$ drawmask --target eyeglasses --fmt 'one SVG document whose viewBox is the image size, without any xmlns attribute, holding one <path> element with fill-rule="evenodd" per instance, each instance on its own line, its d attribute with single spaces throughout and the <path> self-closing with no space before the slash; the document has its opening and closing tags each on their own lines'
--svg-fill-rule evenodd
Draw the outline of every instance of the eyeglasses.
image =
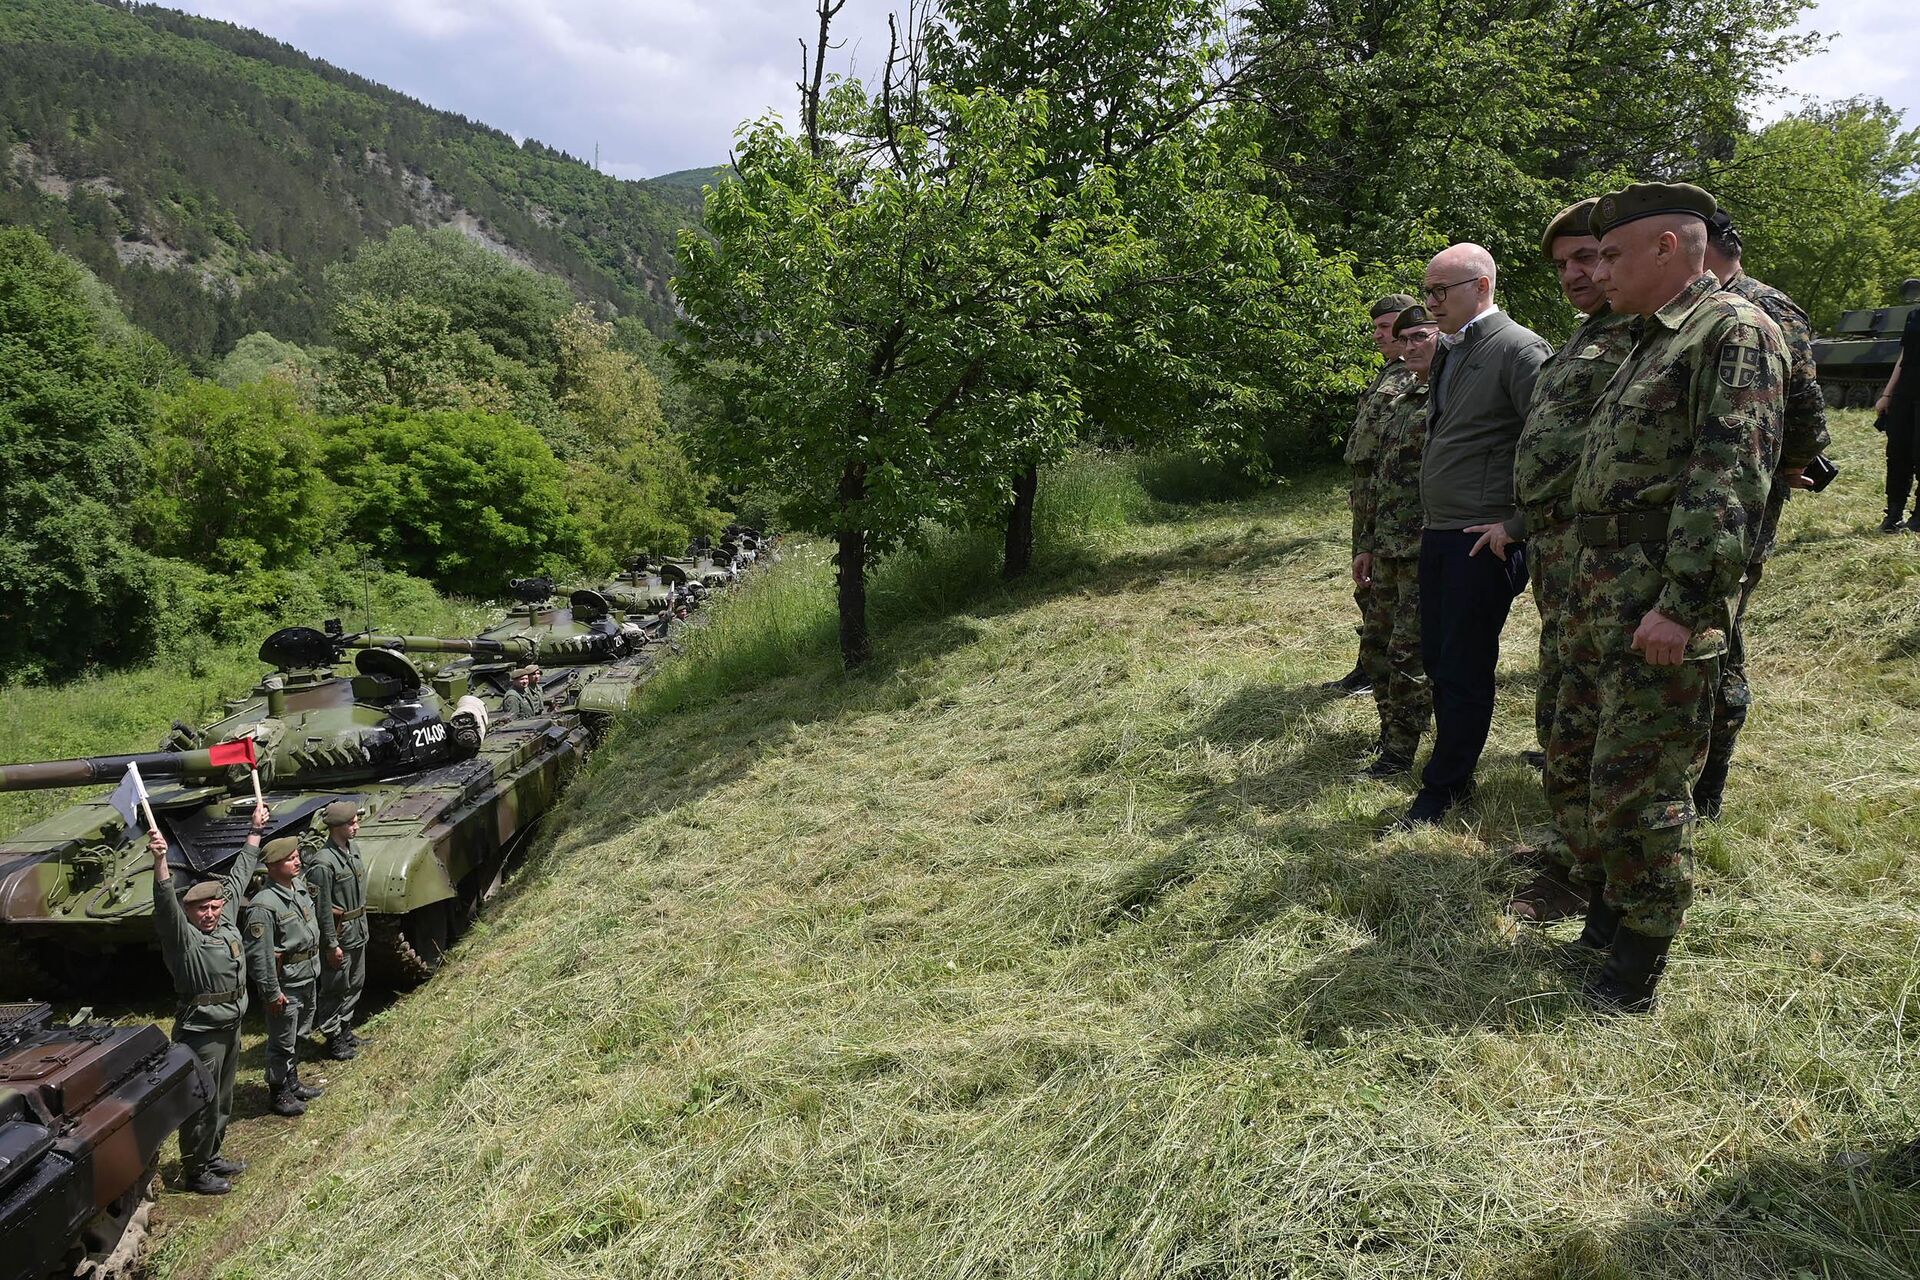
<svg viewBox="0 0 1920 1280">
<path fill-rule="evenodd" d="M 1452 288 L 1476 282 L 1482 277 L 1478 275 L 1461 280 L 1437 285 L 1425 285 L 1422 289 L 1423 296 L 1431 302 L 1437 303 L 1443 301 L 1448 291 Z"/>
</svg>

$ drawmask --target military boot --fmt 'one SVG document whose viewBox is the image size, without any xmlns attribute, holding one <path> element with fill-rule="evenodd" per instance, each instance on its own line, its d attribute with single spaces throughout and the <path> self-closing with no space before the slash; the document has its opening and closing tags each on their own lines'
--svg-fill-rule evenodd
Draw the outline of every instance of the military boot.
<svg viewBox="0 0 1920 1280">
<path fill-rule="evenodd" d="M 336 1061 L 350 1060 L 357 1056 L 357 1052 L 351 1039 L 344 1031 L 327 1039 L 322 1052 L 326 1059 Z"/>
<path fill-rule="evenodd" d="M 1900 533 L 1903 529 L 1903 521 L 1899 511 L 1890 509 L 1885 514 L 1878 531 L 1887 534 Z"/>
<path fill-rule="evenodd" d="M 1506 905 L 1507 914 L 1523 922 L 1542 925 L 1572 918 L 1589 908 L 1587 893 L 1567 879 L 1559 868 L 1548 866 L 1541 869 L 1529 883 L 1516 892 Z"/>
<path fill-rule="evenodd" d="M 1397 776 L 1412 770 L 1413 760 L 1411 753 L 1405 755 L 1383 749 L 1377 758 L 1363 770 L 1364 775 L 1373 778 L 1385 778 Z"/>
<path fill-rule="evenodd" d="M 357 1049 L 373 1042 L 373 1037 L 364 1035 L 352 1028 L 346 1028 L 343 1032 L 351 1045 Z"/>
<path fill-rule="evenodd" d="M 291 1078 L 279 1086 L 271 1096 L 270 1108 L 274 1114 L 286 1117 L 296 1117 L 304 1115 L 307 1109 L 306 1103 L 293 1092 L 294 1083 Z"/>
<path fill-rule="evenodd" d="M 1576 939 L 1576 945 L 1598 951 L 1609 951 L 1619 927 L 1622 913 L 1605 903 L 1603 894 L 1595 893 L 1590 900 L 1583 929 Z"/>
<path fill-rule="evenodd" d="M 296 1065 L 289 1079 L 289 1091 L 294 1097 L 303 1102 L 311 1101 L 324 1095 L 325 1090 L 324 1086 L 307 1086 L 300 1079 Z"/>
<path fill-rule="evenodd" d="M 229 1179 L 237 1177 L 245 1172 L 248 1166 L 246 1161 L 227 1157 L 223 1155 L 216 1155 L 206 1166 L 208 1171 Z"/>
<path fill-rule="evenodd" d="M 1637 1014 L 1651 1012 L 1655 988 L 1665 968 L 1671 937 L 1653 937 L 1636 932 L 1622 924 L 1616 930 L 1612 947 L 1601 974 L 1585 986 L 1584 995 L 1604 1012 Z"/>
<path fill-rule="evenodd" d="M 215 1196 L 229 1193 L 232 1189 L 232 1184 L 227 1178 L 219 1175 L 210 1166 L 186 1174 L 183 1183 L 184 1190 L 195 1194 Z"/>
<path fill-rule="evenodd" d="M 1340 692 L 1347 695 L 1355 695 L 1372 689 L 1372 679 L 1357 663 L 1355 668 L 1339 679 L 1322 683 L 1321 688 Z"/>
<path fill-rule="evenodd" d="M 1734 739 L 1730 733 L 1716 733 L 1712 742 L 1700 777 L 1693 787 L 1692 797 L 1697 818 L 1716 822 L 1721 816 L 1724 794 L 1734 748 Z"/>
</svg>

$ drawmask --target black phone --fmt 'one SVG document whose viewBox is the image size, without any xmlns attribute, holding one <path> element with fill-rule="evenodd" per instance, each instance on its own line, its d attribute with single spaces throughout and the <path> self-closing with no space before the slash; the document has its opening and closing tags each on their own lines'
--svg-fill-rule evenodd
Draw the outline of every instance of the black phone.
<svg viewBox="0 0 1920 1280">
<path fill-rule="evenodd" d="M 1819 454 L 1805 467 L 1804 476 L 1811 481 L 1811 491 L 1819 492 L 1827 488 L 1838 475 L 1840 468 L 1823 454 Z"/>
</svg>

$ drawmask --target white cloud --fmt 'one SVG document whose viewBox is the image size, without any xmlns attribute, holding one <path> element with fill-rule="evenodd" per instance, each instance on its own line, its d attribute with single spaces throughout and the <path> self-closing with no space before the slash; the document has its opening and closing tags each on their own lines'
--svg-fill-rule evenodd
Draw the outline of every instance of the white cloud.
<svg viewBox="0 0 1920 1280">
<path fill-rule="evenodd" d="M 1799 30 L 1823 33 L 1831 38 L 1822 52 L 1788 67 L 1782 77 L 1783 96 L 1765 104 L 1759 114 L 1767 120 L 1789 113 L 1808 99 L 1835 99 L 1861 96 L 1878 97 L 1906 113 L 1908 126 L 1920 126 L 1920 66 L 1913 54 L 1920 46 L 1920 6 L 1881 0 L 1822 0 L 1798 25 Z"/>
</svg>

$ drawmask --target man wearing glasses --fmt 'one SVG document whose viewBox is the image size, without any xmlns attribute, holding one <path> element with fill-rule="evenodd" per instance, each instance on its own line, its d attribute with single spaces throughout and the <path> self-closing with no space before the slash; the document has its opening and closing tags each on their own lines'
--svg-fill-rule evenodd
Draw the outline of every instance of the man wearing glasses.
<svg viewBox="0 0 1920 1280">
<path fill-rule="evenodd" d="M 1496 266 L 1487 249 L 1465 242 L 1441 251 L 1427 265 L 1423 294 L 1443 343 L 1431 379 L 1432 408 L 1420 479 L 1423 520 L 1419 574 L 1422 661 L 1434 694 L 1434 745 L 1417 795 L 1398 826 L 1433 825 L 1471 796 L 1475 770 L 1491 726 L 1500 635 L 1513 599 L 1526 584 L 1525 556 L 1517 545 L 1505 557 L 1472 554 L 1479 537 L 1471 528 L 1504 522 L 1515 514 L 1514 452 L 1539 370 L 1551 350 L 1544 340 L 1502 312 L 1495 303 Z"/>
</svg>

